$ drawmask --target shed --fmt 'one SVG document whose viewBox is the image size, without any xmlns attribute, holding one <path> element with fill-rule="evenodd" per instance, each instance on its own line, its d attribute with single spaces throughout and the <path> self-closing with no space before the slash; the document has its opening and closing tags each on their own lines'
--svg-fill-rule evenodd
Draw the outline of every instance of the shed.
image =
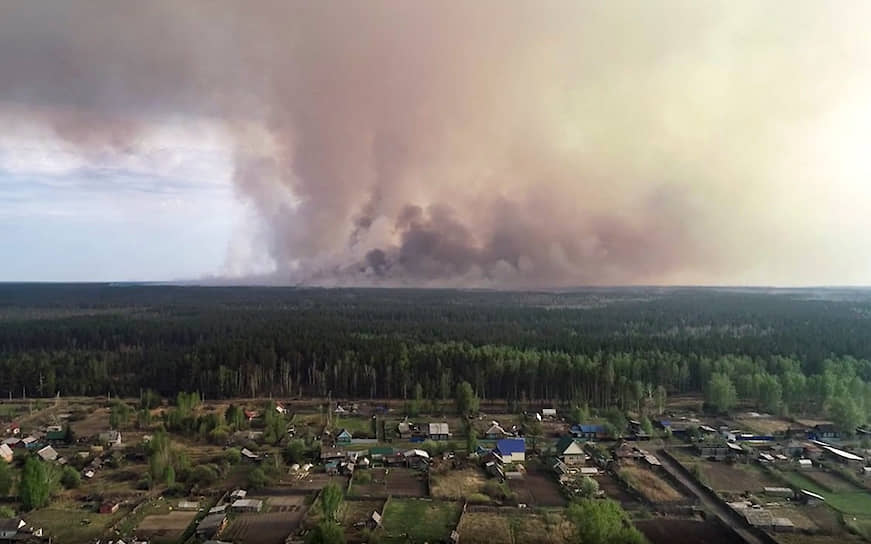
<svg viewBox="0 0 871 544">
<path fill-rule="evenodd" d="M 814 466 L 813 465 L 812 461 L 809 459 L 800 459 L 799 458 L 798 463 L 800 469 L 810 469 Z"/>
<path fill-rule="evenodd" d="M 444 422 L 438 422 L 434 423 L 430 423 L 428 426 L 428 437 L 433 440 L 448 440 L 451 435 L 449 428 L 448 423 Z"/>
<path fill-rule="evenodd" d="M 553 408 L 546 408 L 542 409 L 541 414 L 544 418 L 555 418 L 557 415 L 557 410 Z"/>
<path fill-rule="evenodd" d="M 493 421 L 491 425 L 484 434 L 487 439 L 499 439 L 509 435 L 497 422 Z"/>
<path fill-rule="evenodd" d="M 241 452 L 241 456 L 245 459 L 249 461 L 257 461 L 259 460 L 259 456 L 247 448 L 242 448 Z"/>
<path fill-rule="evenodd" d="M 237 489 L 230 493 L 230 499 L 233 500 L 244 499 L 247 495 L 247 491 L 243 489 Z"/>
<path fill-rule="evenodd" d="M 230 509 L 235 512 L 260 512 L 264 501 L 256 499 L 238 499 L 232 503 Z"/>
<path fill-rule="evenodd" d="M 178 509 L 185 511 L 194 511 L 199 510 L 199 502 L 183 500 L 178 503 Z"/>
<path fill-rule="evenodd" d="M 102 514 L 111 514 L 117 512 L 120 507 L 120 503 L 116 501 L 106 501 L 101 504 L 99 511 Z"/>
<path fill-rule="evenodd" d="M 794 497 L 794 492 L 791 488 L 787 487 L 764 487 L 763 490 L 766 495 L 781 497 Z"/>
<path fill-rule="evenodd" d="M 801 489 L 799 493 L 799 497 L 802 501 L 811 506 L 820 504 L 825 502 L 825 498 L 822 496 L 805 489 Z"/>
<path fill-rule="evenodd" d="M 206 515 L 198 524 L 196 530 L 196 534 L 198 538 L 211 538 L 218 534 L 226 525 L 227 521 L 227 517 L 224 512 Z"/>
<path fill-rule="evenodd" d="M 99 439 L 100 443 L 109 446 L 117 446 L 121 445 L 122 441 L 122 437 L 120 431 L 114 430 L 110 430 L 99 433 Z"/>
</svg>

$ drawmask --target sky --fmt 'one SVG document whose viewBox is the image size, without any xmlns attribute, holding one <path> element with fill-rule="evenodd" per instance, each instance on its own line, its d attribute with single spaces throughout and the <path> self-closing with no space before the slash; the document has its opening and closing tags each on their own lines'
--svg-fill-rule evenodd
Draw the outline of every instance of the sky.
<svg viewBox="0 0 871 544">
<path fill-rule="evenodd" d="M 417 3 L 392 0 L 353 2 L 149 0 L 130 6 L 107 0 L 0 2 L 0 281 L 191 281 L 328 285 L 380 285 L 513 288 L 594 285 L 868 285 L 871 270 L 871 49 L 864 27 L 871 10 L 868 2 L 736 1 L 501 1 Z"/>
</svg>

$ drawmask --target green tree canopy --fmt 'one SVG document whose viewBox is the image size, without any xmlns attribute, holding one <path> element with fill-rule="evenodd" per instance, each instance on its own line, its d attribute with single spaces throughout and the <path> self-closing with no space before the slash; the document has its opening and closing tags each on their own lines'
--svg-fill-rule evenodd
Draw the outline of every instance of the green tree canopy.
<svg viewBox="0 0 871 544">
<path fill-rule="evenodd" d="M 478 412 L 479 404 L 479 400 L 469 382 L 463 381 L 457 385 L 455 400 L 457 413 L 463 416 L 466 416 L 474 414 Z"/>
<path fill-rule="evenodd" d="M 733 408 L 737 401 L 737 395 L 735 387 L 731 379 L 726 374 L 717 372 L 712 374 L 705 390 L 705 402 L 718 412 L 725 412 Z"/>
</svg>

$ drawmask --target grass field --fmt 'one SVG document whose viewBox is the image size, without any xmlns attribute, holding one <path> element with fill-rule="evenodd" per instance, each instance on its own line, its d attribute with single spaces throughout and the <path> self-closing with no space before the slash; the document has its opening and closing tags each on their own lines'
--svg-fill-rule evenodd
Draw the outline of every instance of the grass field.
<svg viewBox="0 0 871 544">
<path fill-rule="evenodd" d="M 461 507 L 455 502 L 412 499 L 392 499 L 386 509 L 384 516 L 385 542 L 404 543 L 410 539 L 415 542 L 435 542 L 446 541 L 459 520 Z"/>
<path fill-rule="evenodd" d="M 835 492 L 827 490 L 814 481 L 799 472 L 789 471 L 783 471 L 779 473 L 793 486 L 811 491 L 824 497 L 829 506 L 846 515 L 866 517 L 871 516 L 871 494 L 856 488 L 852 491 L 846 492 Z"/>
<path fill-rule="evenodd" d="M 111 515 L 97 513 L 82 508 L 76 504 L 56 504 L 49 508 L 43 509 L 32 512 L 24 516 L 26 521 L 37 528 L 41 528 L 57 542 L 76 544 L 96 541 L 102 537 L 113 524 L 117 522 L 129 513 L 129 509 L 123 508 Z"/>
</svg>

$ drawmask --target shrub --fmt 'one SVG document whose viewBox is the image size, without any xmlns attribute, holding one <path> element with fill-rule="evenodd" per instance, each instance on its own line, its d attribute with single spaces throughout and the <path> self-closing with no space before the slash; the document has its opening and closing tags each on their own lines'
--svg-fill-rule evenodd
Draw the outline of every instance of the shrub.
<svg viewBox="0 0 871 544">
<path fill-rule="evenodd" d="M 228 463 L 232 465 L 238 464 L 241 460 L 241 451 L 237 448 L 230 448 L 226 450 L 224 455 Z"/>
<path fill-rule="evenodd" d="M 491 498 L 482 493 L 474 493 L 469 495 L 467 499 L 469 503 L 478 504 L 487 504 L 491 502 Z"/>
<path fill-rule="evenodd" d="M 65 488 L 70 489 L 77 488 L 80 484 L 81 478 L 78 471 L 72 467 L 66 466 L 63 470 L 61 477 L 61 483 Z"/>
</svg>

